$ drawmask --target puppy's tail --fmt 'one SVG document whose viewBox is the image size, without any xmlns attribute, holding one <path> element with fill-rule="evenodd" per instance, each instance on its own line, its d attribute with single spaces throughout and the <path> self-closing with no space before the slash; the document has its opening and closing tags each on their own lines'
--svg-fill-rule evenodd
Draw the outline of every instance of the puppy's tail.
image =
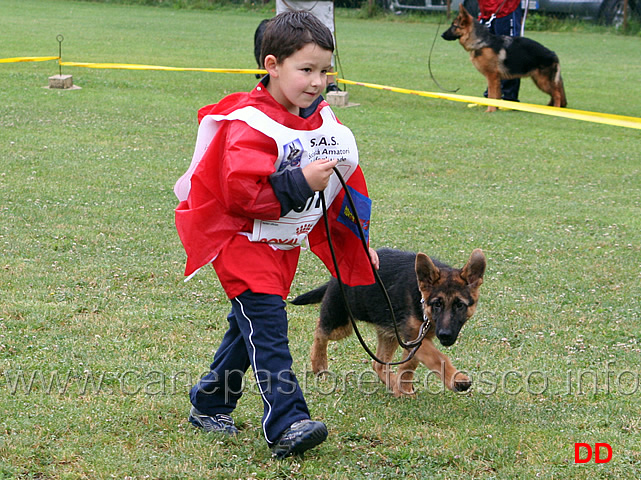
<svg viewBox="0 0 641 480">
<path fill-rule="evenodd" d="M 322 300 L 328 287 L 329 283 L 327 283 L 319 287 L 294 298 L 290 303 L 297 305 L 304 305 L 320 303 Z"/>
</svg>

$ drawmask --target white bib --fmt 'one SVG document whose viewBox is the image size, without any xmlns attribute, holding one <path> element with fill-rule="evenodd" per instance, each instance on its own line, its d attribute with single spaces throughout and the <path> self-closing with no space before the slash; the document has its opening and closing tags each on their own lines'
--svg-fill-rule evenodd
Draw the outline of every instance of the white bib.
<svg viewBox="0 0 641 480">
<path fill-rule="evenodd" d="M 358 152 L 354 136 L 348 128 L 338 122 L 329 106 L 323 107 L 320 112 L 323 122 L 321 126 L 314 130 L 296 130 L 284 126 L 254 107 L 248 106 L 235 111 L 227 115 L 207 115 L 202 119 L 199 129 L 197 143 L 192 162 L 188 170 L 177 182 L 174 190 L 180 200 L 186 200 L 190 189 L 192 175 L 219 127 L 221 120 L 240 120 L 274 140 L 278 149 L 278 156 L 274 166 L 278 172 L 288 168 L 302 168 L 314 161 L 322 159 L 338 160 L 337 168 L 346 182 L 354 172 L 358 164 Z M 277 220 L 272 221 L 254 220 L 253 230 L 249 236 L 251 241 L 267 243 L 277 248 L 288 249 L 300 246 L 322 215 L 322 208 L 318 191 L 300 211 L 293 210 Z M 328 207 L 336 197 L 342 186 L 336 175 L 332 175 L 324 194 Z"/>
<path fill-rule="evenodd" d="M 320 112 L 324 122 L 318 129 L 307 131 L 294 130 L 283 126 L 260 112 L 254 122 L 248 122 L 252 127 L 273 138 L 278 146 L 278 158 L 274 165 L 277 171 L 289 168 L 302 168 L 319 159 L 338 160 L 337 168 L 346 182 L 358 166 L 358 153 L 354 136 L 348 128 L 338 123 L 330 107 L 326 106 Z M 255 242 L 264 242 L 284 250 L 300 246 L 322 215 L 322 207 L 319 194 L 317 191 L 300 211 L 293 210 L 275 221 L 255 220 L 251 240 Z M 329 206 L 343 187 L 336 175 L 332 175 L 328 185 L 324 192 L 326 202 Z"/>
</svg>

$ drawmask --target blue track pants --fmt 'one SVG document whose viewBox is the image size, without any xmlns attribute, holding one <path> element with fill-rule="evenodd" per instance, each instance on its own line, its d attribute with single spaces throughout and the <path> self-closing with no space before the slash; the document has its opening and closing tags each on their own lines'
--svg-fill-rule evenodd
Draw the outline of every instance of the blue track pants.
<svg viewBox="0 0 641 480">
<path fill-rule="evenodd" d="M 247 291 L 232 300 L 232 310 L 228 317 L 229 327 L 215 355 L 209 371 L 190 391 L 191 402 L 200 412 L 210 415 L 221 413 L 230 414 L 243 394 L 244 386 L 243 378 L 248 368 L 252 367 L 256 380 L 256 387 L 263 400 L 264 408 L 262 427 L 267 443 L 271 446 L 290 425 L 299 420 L 311 418 L 299 384 L 292 370 L 292 360 L 288 345 L 288 324 L 284 301 L 280 296 L 254 293 Z"/>
</svg>

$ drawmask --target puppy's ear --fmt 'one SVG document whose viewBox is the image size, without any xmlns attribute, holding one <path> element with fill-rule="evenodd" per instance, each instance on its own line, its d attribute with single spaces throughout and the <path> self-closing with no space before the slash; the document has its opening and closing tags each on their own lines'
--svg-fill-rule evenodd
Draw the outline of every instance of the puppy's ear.
<svg viewBox="0 0 641 480">
<path fill-rule="evenodd" d="M 470 287 L 477 288 L 483 283 L 483 278 L 486 267 L 486 259 L 481 249 L 475 249 L 472 253 L 468 261 L 461 271 L 461 277 L 467 282 Z"/>
<path fill-rule="evenodd" d="M 428 256 L 422 253 L 418 253 L 415 262 L 415 269 L 420 290 L 431 290 L 440 277 L 440 271 Z"/>
</svg>

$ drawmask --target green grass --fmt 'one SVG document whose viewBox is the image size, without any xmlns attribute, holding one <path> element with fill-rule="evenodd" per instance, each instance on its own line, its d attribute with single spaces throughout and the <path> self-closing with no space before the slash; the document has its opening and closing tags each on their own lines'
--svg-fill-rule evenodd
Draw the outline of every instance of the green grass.
<svg viewBox="0 0 641 480">
<path fill-rule="evenodd" d="M 173 226 L 173 183 L 188 166 L 196 136 L 196 109 L 231 92 L 251 89 L 256 79 L 246 75 L 69 69 L 81 91 L 54 91 L 42 88 L 58 66 L 48 62 L 0 64 L 0 478 L 333 478 L 633 478 L 641 472 L 641 425 L 639 419 L 639 330 L 641 306 L 641 175 L 639 131 L 518 112 L 487 113 L 463 104 L 351 87 L 350 100 L 360 106 L 337 110 L 341 120 L 355 131 L 373 202 L 372 245 L 423 251 L 460 267 L 477 246 L 487 253 L 488 268 L 478 311 L 448 355 L 476 381 L 469 394 L 444 392 L 423 366 L 417 372 L 417 399 L 396 400 L 371 379 L 369 360 L 354 338 L 330 346 L 330 364 L 337 381 L 317 382 L 310 373 L 308 355 L 317 309 L 290 306 L 292 352 L 313 416 L 329 424 L 330 439 L 301 459 L 272 460 L 260 432 L 261 401 L 250 386 L 234 416 L 244 431 L 237 439 L 224 441 L 195 431 L 186 421 L 189 388 L 206 369 L 225 329 L 228 302 L 211 268 L 187 283 L 182 282 L 184 254 Z M 265 12 L 177 10 L 64 1 L 3 0 L 0 58 L 57 54 L 56 34 L 64 34 L 63 60 L 138 63 L 175 66 L 253 68 L 252 33 Z M 531 33 L 560 55 L 570 108 L 634 116 L 640 116 L 641 80 L 637 39 L 605 32 Z M 340 12 L 337 18 L 339 50 L 346 79 L 436 92 L 426 61 L 437 24 L 383 17 L 365 21 Z M 459 45 L 438 40 L 431 61 L 438 81 L 464 95 L 480 95 L 484 83 Z M 615 455 L 609 464 L 574 465 L 574 442 L 609 442 Z M 304 254 L 292 293 L 297 294 L 324 281 L 327 272 L 310 253 Z M 548 101 L 529 81 L 523 81 L 521 101 L 542 104 Z"/>
</svg>

